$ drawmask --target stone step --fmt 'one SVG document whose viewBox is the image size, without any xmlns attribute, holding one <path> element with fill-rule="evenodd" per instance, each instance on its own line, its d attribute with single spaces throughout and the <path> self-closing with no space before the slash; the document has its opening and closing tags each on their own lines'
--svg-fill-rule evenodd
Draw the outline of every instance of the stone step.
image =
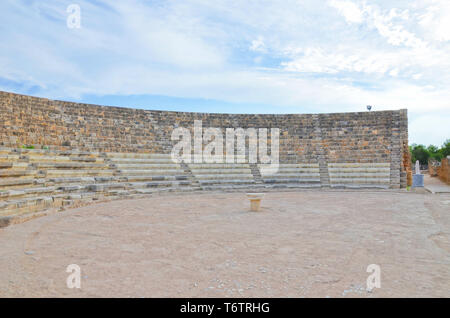
<svg viewBox="0 0 450 318">
<path fill-rule="evenodd" d="M 277 169 L 277 173 L 319 173 L 319 168 L 288 168 L 280 167 Z"/>
<path fill-rule="evenodd" d="M 146 175 L 141 175 L 123 176 L 123 180 L 126 181 L 153 181 L 172 180 L 188 180 L 188 176 L 186 175 L 158 175 L 148 174 Z"/>
<path fill-rule="evenodd" d="M 84 186 L 84 190 L 85 189 L 90 192 L 104 192 L 109 190 L 118 189 L 125 189 L 129 188 L 129 185 L 126 183 L 121 183 L 115 182 L 115 183 L 95 184 L 91 184 Z"/>
<path fill-rule="evenodd" d="M 28 179 L 22 178 L 0 178 L 0 189 L 4 189 L 17 188 L 26 187 L 30 185 L 34 184 L 35 180 L 34 178 L 26 178 Z"/>
<path fill-rule="evenodd" d="M 55 192 L 56 188 L 52 186 L 48 187 L 43 187 L 25 188 L 17 190 L 0 190 L 0 200 L 5 200 L 7 201 L 13 199 L 26 197 L 37 196 L 45 194 L 50 194 Z"/>
<path fill-rule="evenodd" d="M 253 175 L 249 174 L 195 174 L 194 172 L 194 177 L 198 180 L 207 180 L 211 179 L 215 180 L 230 179 L 252 179 L 253 181 Z"/>
<path fill-rule="evenodd" d="M 210 164 L 202 163 L 200 164 L 188 164 L 188 166 L 191 170 L 208 169 L 230 169 L 241 168 L 250 169 L 250 168 L 249 164 L 238 164 L 240 163 L 233 164 L 219 163 L 221 164 L 214 163 Z"/>
<path fill-rule="evenodd" d="M 51 178 L 47 179 L 48 181 L 53 183 L 55 184 L 59 184 L 78 183 L 94 183 L 96 182 L 96 178 L 94 177 L 63 177 L 59 178 Z"/>
<path fill-rule="evenodd" d="M 282 178 L 313 178 L 315 177 L 320 178 L 320 173 L 277 173 L 275 174 L 262 176 L 263 179 Z"/>
<path fill-rule="evenodd" d="M 279 168 L 284 169 L 282 168 L 289 169 L 319 169 L 319 164 L 298 163 L 287 164 L 279 163 Z M 258 164 L 258 166 L 267 166 L 267 164 Z"/>
<path fill-rule="evenodd" d="M 0 162 L 0 169 L 6 169 L 13 168 L 13 165 L 15 165 L 11 162 Z"/>
<path fill-rule="evenodd" d="M 322 184 L 318 183 L 275 183 L 273 184 L 266 184 L 266 188 L 273 189 L 280 188 L 320 188 Z"/>
<path fill-rule="evenodd" d="M 63 184 L 65 185 L 60 185 L 56 186 L 57 190 L 60 190 L 65 193 L 74 192 L 84 191 L 85 190 L 87 186 L 82 184 Z"/>
<path fill-rule="evenodd" d="M 330 183 L 333 184 L 347 184 L 351 183 L 362 184 L 383 183 L 387 184 L 391 183 L 389 178 L 331 178 L 330 176 Z"/>
<path fill-rule="evenodd" d="M 378 168 L 385 167 L 390 168 L 390 163 L 328 163 L 328 167 L 331 168 L 346 168 L 344 167 L 351 168 Z"/>
<path fill-rule="evenodd" d="M 151 164 L 174 164 L 178 165 L 178 163 L 173 161 L 170 159 L 157 159 L 159 158 L 151 159 L 116 159 L 110 158 L 112 159 L 107 159 L 107 162 L 111 164 L 119 164 L 130 165 Z"/>
<path fill-rule="evenodd" d="M 56 188 L 66 194 L 85 193 L 92 193 L 92 194 L 104 192 L 111 190 L 121 190 L 129 188 L 129 184 L 125 183 L 115 182 L 116 183 L 94 184 L 72 184 L 56 186 Z"/>
<path fill-rule="evenodd" d="M 150 158 L 146 159 L 136 158 L 108 158 L 107 161 L 113 164 L 130 164 L 132 165 L 137 164 L 135 165 L 142 164 L 178 164 L 175 162 L 170 158 Z"/>
<path fill-rule="evenodd" d="M 33 170 L 33 168 L 32 166 L 31 168 L 27 162 L 13 162 L 12 165 L 13 166 L 9 169 L 26 170 Z"/>
<path fill-rule="evenodd" d="M 171 154 L 160 154 L 152 153 L 154 154 L 146 153 L 104 153 L 104 156 L 108 158 L 115 158 L 119 159 L 123 158 L 130 159 L 168 159 L 172 160 L 172 158 Z"/>
<path fill-rule="evenodd" d="M 9 154 L 11 153 L 12 149 L 10 148 L 4 147 L 0 147 L 0 155 Z"/>
<path fill-rule="evenodd" d="M 14 149 L 14 153 L 17 153 L 21 155 L 25 155 L 29 157 L 53 156 L 66 156 L 87 157 L 100 157 L 101 154 L 98 152 L 85 151 L 73 150 L 60 150 L 38 149 L 27 149 L 18 148 Z"/>
<path fill-rule="evenodd" d="M 150 170 L 117 170 L 116 175 L 128 176 L 139 175 L 141 176 L 146 175 L 175 175 L 179 174 L 180 175 L 184 173 L 185 172 L 181 169 L 152 169 L 154 170 L 148 169 Z"/>
<path fill-rule="evenodd" d="M 6 216 L 22 214 L 35 212 L 44 210 L 58 205 L 58 201 L 54 201 L 53 197 L 49 196 L 44 196 L 40 197 L 22 198 L 20 199 L 0 202 L 0 216 Z"/>
<path fill-rule="evenodd" d="M 114 189 L 110 189 L 112 190 L 108 190 L 107 193 L 108 196 L 120 196 L 120 197 L 132 195 L 131 194 L 128 190 Z"/>
<path fill-rule="evenodd" d="M 242 179 L 244 180 L 238 179 L 217 179 L 213 180 L 199 180 L 200 185 L 217 184 L 253 184 L 256 182 L 252 179 Z"/>
<path fill-rule="evenodd" d="M 70 177 L 70 176 L 74 177 L 95 176 L 112 176 L 114 172 L 113 170 L 109 170 L 103 169 L 101 170 L 47 170 L 46 173 L 47 178 L 53 177 L 57 178 L 58 177 Z"/>
<path fill-rule="evenodd" d="M 176 181 L 172 181 L 168 180 L 170 181 L 162 181 L 142 182 L 135 182 L 127 183 L 127 186 L 131 188 L 150 188 L 167 187 L 171 187 L 186 186 L 191 185 L 191 181 L 187 180 Z"/>
<path fill-rule="evenodd" d="M 114 182 L 124 182 L 128 181 L 127 177 L 120 176 L 116 176 L 112 175 L 114 176 L 94 176 L 93 178 L 95 181 L 95 183 L 101 183 L 99 184 Z"/>
<path fill-rule="evenodd" d="M 99 198 L 98 194 L 94 192 L 90 192 L 80 191 L 82 192 L 70 193 L 66 193 L 57 195 L 53 195 L 54 200 L 57 199 L 69 200 L 73 203 L 77 202 L 78 201 L 91 201 L 92 199 Z"/>
<path fill-rule="evenodd" d="M 367 172 L 349 173 L 330 173 L 330 178 L 352 178 L 359 177 L 363 178 L 367 177 L 382 178 L 390 177 L 390 172 L 388 171 L 386 172 L 371 173 Z"/>
<path fill-rule="evenodd" d="M 95 157 L 77 157 L 71 156 L 70 159 L 72 161 L 80 162 L 95 163 L 103 164 L 106 162 L 103 158 Z"/>
<path fill-rule="evenodd" d="M 25 156 L 25 159 L 29 162 L 47 162 L 52 163 L 71 162 L 70 157 L 66 156 Z"/>
<path fill-rule="evenodd" d="M 388 173 L 390 172 L 390 168 L 329 168 L 328 170 L 330 174 L 335 173 L 342 173 L 346 172 L 349 173 L 366 172 L 370 172 L 374 173 L 378 172 L 383 173 Z"/>
<path fill-rule="evenodd" d="M 82 169 L 86 170 L 95 169 L 108 169 L 110 168 L 106 165 L 102 163 L 82 163 L 78 162 L 56 163 L 45 163 L 39 162 L 41 163 L 33 163 L 32 166 L 37 169 L 53 169 L 51 170 L 58 169 Z"/>
<path fill-rule="evenodd" d="M 157 192 L 155 189 L 149 188 L 142 189 L 138 188 L 139 189 L 135 189 L 134 192 L 138 194 L 151 194 Z"/>
<path fill-rule="evenodd" d="M 177 189 L 177 191 L 186 192 L 194 191 L 198 191 L 202 190 L 200 186 L 198 185 L 194 185 L 192 184 L 188 186 L 184 186 Z"/>
<path fill-rule="evenodd" d="M 213 184 L 209 185 L 202 185 L 201 188 L 203 190 L 208 190 L 212 191 L 217 190 L 225 191 L 226 190 L 247 189 L 257 189 L 264 188 L 264 186 L 260 184 Z"/>
<path fill-rule="evenodd" d="M 159 188 L 139 188 L 131 190 L 130 192 L 134 194 L 142 194 L 140 195 L 146 194 L 150 194 L 166 192 L 173 192 L 175 189 L 174 188 L 170 187 L 163 187 Z M 181 189 L 176 189 L 178 191 L 182 191 L 184 190 L 183 188 L 179 188 Z M 190 189 L 185 189 L 185 190 L 192 190 Z"/>
<path fill-rule="evenodd" d="M 251 169 L 249 168 L 231 168 L 231 167 L 227 169 L 192 169 L 191 167 L 191 170 L 194 175 L 209 174 L 251 174 Z"/>
<path fill-rule="evenodd" d="M 353 189 L 370 188 L 385 189 L 389 189 L 391 185 L 387 184 L 331 184 L 330 187 L 335 188 L 344 188 Z"/>
<path fill-rule="evenodd" d="M 87 157 L 65 156 L 40 156 L 36 157 L 32 156 L 22 156 L 22 159 L 30 163 L 45 163 L 49 164 L 64 163 L 74 162 L 75 163 L 96 163 L 101 164 L 105 162 L 103 158 L 93 157 Z"/>
<path fill-rule="evenodd" d="M 320 178 L 300 178 L 302 179 L 296 178 L 263 178 L 263 182 L 267 184 L 282 183 L 297 183 L 301 184 L 302 183 L 312 183 L 310 184 L 316 183 L 320 183 Z"/>
<path fill-rule="evenodd" d="M 5 162 L 3 161 L 10 162 L 15 162 L 19 161 L 21 156 L 17 154 L 0 154 L 0 162 Z"/>
<path fill-rule="evenodd" d="M 157 170 L 166 169 L 181 170 L 180 166 L 179 165 L 175 163 L 157 164 L 115 164 L 117 163 L 110 165 L 113 167 L 120 170 Z"/>
<path fill-rule="evenodd" d="M 14 153 L 22 155 L 26 155 L 26 154 L 30 155 L 34 155 L 38 156 L 41 155 L 45 155 L 49 153 L 50 151 L 46 149 L 35 149 L 17 148 L 10 148 L 10 153 Z"/>
<path fill-rule="evenodd" d="M 0 178 L 13 177 L 37 176 L 38 175 L 38 171 L 34 170 L 28 170 L 20 169 L 22 170 L 10 169 L 4 169 L 0 170 Z"/>
<path fill-rule="evenodd" d="M 177 187 L 169 186 L 165 187 L 161 186 L 162 187 L 157 187 L 135 188 L 129 188 L 126 192 L 122 192 L 118 191 L 117 193 L 120 195 L 124 195 L 145 194 L 151 194 L 163 192 L 171 192 L 175 191 L 184 192 L 190 191 L 201 190 L 201 188 L 199 187 L 193 187 L 189 186 Z M 108 194 L 111 195 L 110 191 Z"/>
<path fill-rule="evenodd" d="M 203 156 L 199 156 L 200 161 L 196 161 L 198 157 L 194 154 L 192 154 L 190 162 L 187 162 L 187 164 L 206 164 L 210 163 L 225 164 L 248 164 L 249 162 L 249 157 L 245 155 L 240 155 L 236 154 L 232 156 L 232 157 L 228 162 L 228 159 L 226 155 L 223 156 L 219 162 L 206 162 L 207 158 Z"/>
</svg>

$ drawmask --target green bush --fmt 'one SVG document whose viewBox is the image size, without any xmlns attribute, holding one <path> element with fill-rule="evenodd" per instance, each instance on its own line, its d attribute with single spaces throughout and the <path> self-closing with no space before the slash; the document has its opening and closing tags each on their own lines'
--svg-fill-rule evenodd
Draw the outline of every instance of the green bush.
<svg viewBox="0 0 450 318">
<path fill-rule="evenodd" d="M 429 154 L 429 157 L 438 161 L 442 161 L 441 160 L 443 157 L 441 149 L 433 145 L 429 145 L 431 146 L 428 146 L 427 150 Z"/>
<path fill-rule="evenodd" d="M 428 160 L 430 156 L 430 154 L 427 149 L 424 145 L 419 145 L 413 144 L 410 148 L 411 153 L 411 157 L 412 163 L 415 163 L 418 159 L 420 163 L 420 164 L 424 165 L 428 163 Z"/>
<path fill-rule="evenodd" d="M 429 159 L 434 159 L 440 162 L 444 158 L 450 155 L 450 139 L 447 139 L 440 149 L 432 144 L 427 147 L 423 145 L 412 144 L 409 148 L 411 155 L 411 160 L 413 164 L 419 159 L 420 164 L 425 165 L 427 164 Z"/>
<path fill-rule="evenodd" d="M 446 142 L 445 142 L 440 150 L 441 150 L 442 157 L 446 157 L 450 155 L 450 139 L 447 139 Z"/>
</svg>

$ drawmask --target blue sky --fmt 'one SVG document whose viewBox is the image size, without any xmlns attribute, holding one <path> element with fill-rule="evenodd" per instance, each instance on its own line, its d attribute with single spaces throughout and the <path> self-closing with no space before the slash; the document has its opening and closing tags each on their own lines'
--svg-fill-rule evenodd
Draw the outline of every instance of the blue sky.
<svg viewBox="0 0 450 318">
<path fill-rule="evenodd" d="M 240 113 L 310 113 L 364 111 L 367 104 L 374 105 L 374 110 L 407 108 L 409 113 L 409 130 L 410 142 L 441 145 L 450 135 L 450 0 L 393 0 L 389 1 L 331 0 L 238 1 L 226 0 L 141 1 L 57 1 L 1 0 L 0 8 L 0 90 L 63 100 L 139 108 L 190 111 Z M 77 3 L 81 10 L 81 28 L 67 28 L 67 6 Z"/>
</svg>

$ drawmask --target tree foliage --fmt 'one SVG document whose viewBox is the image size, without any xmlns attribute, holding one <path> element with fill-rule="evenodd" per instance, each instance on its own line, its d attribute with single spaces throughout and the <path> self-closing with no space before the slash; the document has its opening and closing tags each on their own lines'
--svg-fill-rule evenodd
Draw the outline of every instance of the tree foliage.
<svg viewBox="0 0 450 318">
<path fill-rule="evenodd" d="M 442 145 L 441 152 L 443 157 L 446 157 L 450 155 L 450 139 L 447 139 L 443 146 Z"/>
<path fill-rule="evenodd" d="M 446 157 L 450 155 L 450 139 L 447 139 L 440 149 L 434 145 L 429 145 L 427 148 L 423 145 L 412 144 L 409 148 L 410 149 L 412 164 L 419 160 L 420 164 L 425 165 L 427 164 L 429 159 L 434 159 L 441 162 L 441 159 Z"/>
</svg>

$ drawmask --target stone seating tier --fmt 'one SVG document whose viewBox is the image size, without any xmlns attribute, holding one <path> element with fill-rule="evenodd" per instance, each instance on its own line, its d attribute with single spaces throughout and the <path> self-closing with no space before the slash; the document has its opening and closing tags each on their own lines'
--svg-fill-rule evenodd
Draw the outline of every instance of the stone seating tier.
<svg viewBox="0 0 450 318">
<path fill-rule="evenodd" d="M 52 207 L 58 208 L 96 200 L 174 191 L 258 189 L 269 188 L 312 188 L 321 187 L 321 170 L 318 163 L 288 163 L 280 164 L 276 172 L 268 175 L 259 175 L 260 165 L 239 162 L 233 163 L 195 163 L 181 164 L 174 162 L 169 154 L 119 153 L 103 153 L 97 152 L 0 148 L 0 218 L 42 211 Z M 329 163 L 328 169 L 331 187 L 389 187 L 389 163 Z"/>
<path fill-rule="evenodd" d="M 320 181 L 320 170 L 318 164 L 279 164 L 278 169 L 274 173 L 266 174 L 262 174 L 262 179 L 266 187 L 275 188 L 295 188 L 310 187 L 312 188 L 321 186 Z M 260 169 L 265 165 L 259 165 Z"/>
<path fill-rule="evenodd" d="M 255 180 L 250 165 L 247 163 L 190 163 L 188 166 L 194 177 L 198 182 L 201 188 L 205 190 L 218 190 L 239 189 L 245 187 L 255 187 Z"/>
<path fill-rule="evenodd" d="M 331 187 L 356 188 L 390 188 L 390 163 L 328 163 L 328 169 Z"/>
</svg>

